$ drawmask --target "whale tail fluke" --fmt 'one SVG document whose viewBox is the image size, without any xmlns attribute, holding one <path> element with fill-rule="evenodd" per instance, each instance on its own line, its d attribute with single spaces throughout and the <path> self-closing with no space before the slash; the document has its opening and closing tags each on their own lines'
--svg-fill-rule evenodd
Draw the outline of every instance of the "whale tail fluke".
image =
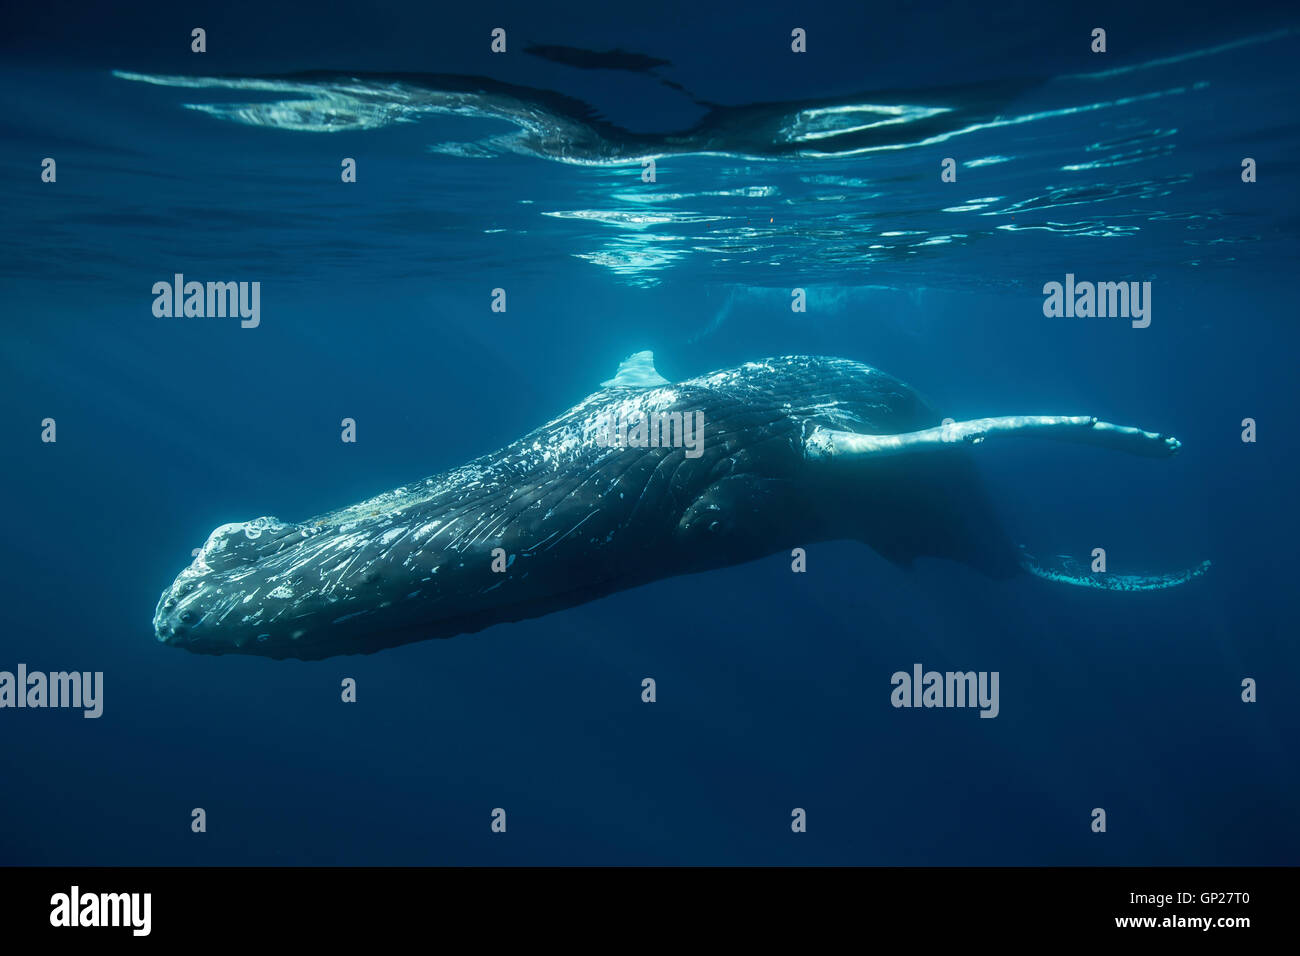
<svg viewBox="0 0 1300 956">
<path fill-rule="evenodd" d="M 1067 555 L 1058 555 L 1043 559 L 1031 554 L 1021 545 L 1020 564 L 1024 570 L 1037 577 L 1067 585 L 1114 591 L 1155 591 L 1179 586 L 1205 574 L 1212 564 L 1208 559 L 1192 567 L 1168 573 L 1142 574 L 1120 574 L 1108 571 L 1093 571 L 1086 565 Z"/>
</svg>

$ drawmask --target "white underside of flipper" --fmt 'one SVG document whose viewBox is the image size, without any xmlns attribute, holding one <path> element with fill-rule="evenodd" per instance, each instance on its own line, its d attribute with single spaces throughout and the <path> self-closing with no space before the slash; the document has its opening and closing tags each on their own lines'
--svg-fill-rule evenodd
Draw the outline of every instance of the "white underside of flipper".
<svg viewBox="0 0 1300 956">
<path fill-rule="evenodd" d="M 864 460 L 869 458 L 945 450 L 982 443 L 990 438 L 1027 437 L 1096 445 L 1147 457 L 1169 457 L 1179 450 L 1181 443 L 1175 438 L 1129 426 L 1118 426 L 1090 416 L 1006 416 L 953 422 L 913 432 L 875 435 L 817 427 L 804 438 L 807 458 L 818 460 Z"/>
<path fill-rule="evenodd" d="M 952 420 L 931 428 L 897 434 L 865 434 L 815 426 L 804 435 L 805 456 L 811 461 L 841 464 L 867 463 L 882 458 L 916 454 L 931 454 L 984 443 L 988 438 L 1027 437 L 1094 445 L 1146 457 L 1166 458 L 1176 454 L 1182 445 L 1176 438 L 1130 426 L 1118 426 L 1090 416 L 1009 416 L 956 422 Z M 1208 559 L 1191 568 L 1169 573 L 1139 575 L 1095 572 L 1067 555 L 1042 560 L 1021 548 L 1020 566 L 1037 577 L 1068 585 L 1114 591 L 1155 591 L 1182 585 L 1206 573 L 1212 563 Z"/>
<path fill-rule="evenodd" d="M 1021 566 L 1030 573 L 1046 580 L 1078 587 L 1084 587 L 1114 591 L 1154 591 L 1180 586 L 1206 573 L 1211 564 L 1207 559 L 1191 568 L 1169 573 L 1143 575 L 1114 573 L 1109 571 L 1093 573 L 1088 567 L 1069 556 L 1059 555 L 1046 560 L 1040 559 L 1021 548 Z"/>
</svg>

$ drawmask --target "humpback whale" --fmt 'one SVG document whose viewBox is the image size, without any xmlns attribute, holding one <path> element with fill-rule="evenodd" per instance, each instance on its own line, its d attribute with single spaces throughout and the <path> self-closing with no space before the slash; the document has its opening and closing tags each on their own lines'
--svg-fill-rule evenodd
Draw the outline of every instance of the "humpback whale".
<svg viewBox="0 0 1300 956">
<path fill-rule="evenodd" d="M 748 363 L 673 384 L 659 375 L 648 351 L 625 360 L 614 378 L 563 414 L 506 447 L 459 467 L 297 524 L 268 516 L 219 526 L 158 602 L 153 624 L 158 641 L 199 653 L 237 653 L 307 660 L 362 653 L 540 616 L 660 579 L 742 563 L 811 542 L 856 538 L 900 565 L 923 555 L 960 561 L 996 579 L 1028 571 L 1053 581 L 1122 590 L 1148 590 L 1180 584 L 1204 572 L 1209 562 L 1176 574 L 1152 576 L 1090 575 L 1069 561 L 1043 562 L 1009 542 L 981 485 L 973 451 L 1017 436 L 1083 443 L 1155 458 L 1171 457 L 1180 447 L 1175 438 L 1086 416 L 1013 416 L 956 421 L 941 418 L 911 386 L 871 367 L 842 358 L 789 356 Z M 678 440 L 687 417 L 704 425 L 693 449 Z M 610 422 L 633 423 L 630 431 L 611 431 Z"/>
<path fill-rule="evenodd" d="M 190 90 L 224 90 L 279 98 L 230 103 L 189 103 L 187 107 L 226 121 L 252 126 L 319 133 L 374 129 L 440 114 L 503 120 L 517 131 L 473 144 L 442 144 L 439 149 L 477 156 L 509 151 L 573 165 L 598 166 L 638 163 L 653 157 L 709 154 L 766 159 L 850 156 L 874 150 L 891 150 L 910 143 L 932 142 L 995 122 L 1014 98 L 1043 82 L 1035 79 L 995 81 L 962 86 L 911 90 L 876 90 L 796 101 L 725 105 L 687 97 L 704 112 L 691 126 L 669 132 L 636 132 L 612 122 L 583 100 L 561 93 L 512 84 L 486 77 L 453 74 L 310 71 L 268 76 L 198 76 L 160 75 L 114 70 L 117 79 Z M 557 56 L 553 47 L 539 55 Z"/>
</svg>

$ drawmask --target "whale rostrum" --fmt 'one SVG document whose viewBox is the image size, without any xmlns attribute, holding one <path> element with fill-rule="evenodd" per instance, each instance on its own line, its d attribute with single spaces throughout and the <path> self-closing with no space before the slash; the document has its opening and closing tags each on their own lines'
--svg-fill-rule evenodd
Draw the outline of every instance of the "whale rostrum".
<svg viewBox="0 0 1300 956">
<path fill-rule="evenodd" d="M 854 538 L 903 566 L 922 556 L 956 560 L 998 579 L 1028 571 L 1052 581 L 1120 591 L 1148 591 L 1178 585 L 1205 572 L 1208 562 L 1168 575 L 1093 574 L 1067 557 L 1042 561 L 1007 540 L 970 450 L 995 438 L 1034 437 L 1089 444 L 1150 457 L 1169 457 L 1181 446 L 1168 436 L 1083 416 L 1008 416 L 957 421 L 940 417 L 912 387 L 869 366 L 841 358 L 790 356 L 749 363 L 672 384 L 655 370 L 649 351 L 627 359 L 602 388 L 550 422 L 497 451 L 451 470 L 296 524 L 267 516 L 219 526 L 159 600 L 153 623 L 158 641 L 200 653 L 238 653 L 309 660 L 476 632 L 492 625 L 537 617 L 660 579 L 733 565 L 819 541 Z"/>
</svg>

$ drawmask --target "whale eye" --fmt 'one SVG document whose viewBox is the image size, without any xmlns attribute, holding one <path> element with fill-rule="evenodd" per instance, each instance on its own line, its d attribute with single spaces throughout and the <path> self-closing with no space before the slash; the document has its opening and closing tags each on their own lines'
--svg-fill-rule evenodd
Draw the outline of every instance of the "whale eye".
<svg viewBox="0 0 1300 956">
<path fill-rule="evenodd" d="M 192 610 L 185 610 L 180 615 L 181 622 L 187 624 L 193 624 L 196 618 L 196 616 Z"/>
</svg>

